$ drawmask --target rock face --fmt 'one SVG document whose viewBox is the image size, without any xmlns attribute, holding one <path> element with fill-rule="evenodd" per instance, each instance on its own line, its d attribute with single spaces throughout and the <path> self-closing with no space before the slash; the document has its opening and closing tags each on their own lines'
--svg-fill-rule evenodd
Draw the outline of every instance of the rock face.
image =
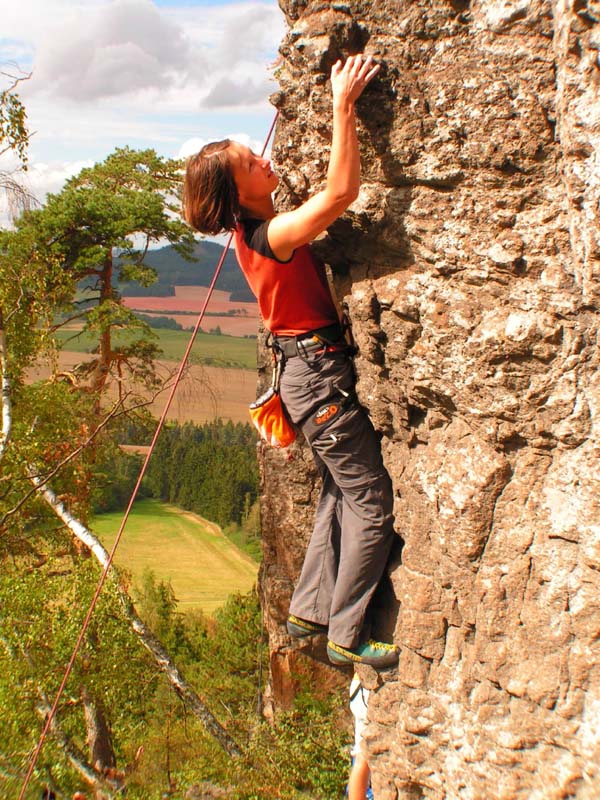
<svg viewBox="0 0 600 800">
<path fill-rule="evenodd" d="M 380 59 L 384 67 L 359 103 L 362 173 L 361 196 L 318 246 L 331 268 L 338 297 L 347 303 L 360 353 L 356 361 L 359 396 L 382 435 L 382 449 L 395 489 L 396 530 L 405 547 L 390 566 L 391 592 L 381 617 L 402 650 L 400 667 L 372 696 L 367 742 L 377 800 L 420 797 L 483 800 L 594 798 L 600 797 L 600 379 L 598 369 L 600 281 L 600 4 L 591 0 L 372 0 L 326 3 L 279 0 L 290 26 L 277 75 L 281 90 L 273 99 L 280 111 L 273 158 L 286 175 L 278 201 L 283 208 L 297 205 L 325 178 L 331 119 L 327 75 L 337 57 L 364 50 Z M 288 703 L 300 675 L 318 670 L 320 682 L 347 684 L 347 678 L 292 649 L 284 627 L 290 593 L 301 564 L 318 489 L 308 450 L 297 444 L 286 452 L 262 451 L 265 557 L 261 581 L 271 648 L 271 691 L 275 706 Z"/>
</svg>

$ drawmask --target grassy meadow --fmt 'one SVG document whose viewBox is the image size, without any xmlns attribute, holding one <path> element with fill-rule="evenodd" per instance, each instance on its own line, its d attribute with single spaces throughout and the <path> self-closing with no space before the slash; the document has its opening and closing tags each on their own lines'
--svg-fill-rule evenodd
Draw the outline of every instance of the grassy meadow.
<svg viewBox="0 0 600 800">
<path fill-rule="evenodd" d="M 208 616 L 225 603 L 230 594 L 248 592 L 256 582 L 258 565 L 224 536 L 217 526 L 191 513 L 152 499 L 135 502 L 115 556 L 115 564 L 131 574 L 134 588 L 141 584 L 141 577 L 146 569 L 152 570 L 159 581 L 171 582 L 180 611 L 202 610 Z M 91 527 L 107 549 L 111 549 L 122 518 L 122 511 L 95 516 Z"/>
<path fill-rule="evenodd" d="M 222 335 L 199 333 L 195 341 L 190 358 L 191 363 L 202 364 L 210 366 L 256 370 L 256 339 Z M 164 329 L 153 329 L 162 352 L 161 359 L 169 361 L 181 361 L 190 338 L 190 332 Z M 66 351 L 81 353 L 90 353 L 97 345 L 97 338 L 72 328 L 56 331 L 55 336 L 61 348 Z M 136 331 L 123 331 L 114 336 L 114 344 L 130 342 L 136 338 Z"/>
</svg>

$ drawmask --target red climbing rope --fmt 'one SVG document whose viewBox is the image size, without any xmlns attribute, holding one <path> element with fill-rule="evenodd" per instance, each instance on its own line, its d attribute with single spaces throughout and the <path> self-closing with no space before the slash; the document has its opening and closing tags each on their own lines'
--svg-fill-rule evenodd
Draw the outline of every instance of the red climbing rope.
<svg viewBox="0 0 600 800">
<path fill-rule="evenodd" d="M 208 292 L 185 351 L 175 380 L 170 392 L 139 475 L 107 561 L 100 578 L 60 685 L 31 760 L 18 799 L 22 800 L 32 775 L 44 742 L 57 711 L 58 705 L 73 667 L 107 576 L 112 565 L 113 559 L 153 451 L 159 436 L 197 335 L 225 259 L 233 238 L 233 231 L 229 237 L 215 270 Z M 273 132 L 278 116 L 276 112 L 261 152 L 261 158 L 265 152 Z"/>
</svg>

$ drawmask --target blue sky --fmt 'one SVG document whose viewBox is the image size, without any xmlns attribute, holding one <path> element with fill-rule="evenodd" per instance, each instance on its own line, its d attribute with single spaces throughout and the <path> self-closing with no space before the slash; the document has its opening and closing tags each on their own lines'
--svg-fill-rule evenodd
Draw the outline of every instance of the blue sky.
<svg viewBox="0 0 600 800">
<path fill-rule="evenodd" d="M 277 47 L 285 32 L 285 22 L 276 0 L 212 0 L 24 0 L 3 4 L 0 32 L 0 71 L 15 74 L 17 67 L 33 75 L 18 88 L 27 109 L 30 130 L 34 133 L 29 150 L 30 167 L 26 181 L 41 201 L 48 191 L 58 191 L 68 176 L 105 157 L 117 146 L 150 147 L 166 157 L 182 157 L 198 149 L 205 141 L 230 136 L 259 147 L 275 113 L 267 98 L 277 88 L 269 69 L 277 57 Z M 0 225 L 6 218 L 6 209 L 0 209 Z M 0 169 L 11 167 L 6 155 Z"/>
</svg>

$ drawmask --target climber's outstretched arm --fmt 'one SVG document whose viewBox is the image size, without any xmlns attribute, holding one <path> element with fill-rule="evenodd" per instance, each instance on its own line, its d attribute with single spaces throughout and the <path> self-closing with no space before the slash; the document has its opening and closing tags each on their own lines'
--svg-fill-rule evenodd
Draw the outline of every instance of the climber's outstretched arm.
<svg viewBox="0 0 600 800">
<path fill-rule="evenodd" d="M 362 54 L 348 57 L 344 65 L 340 60 L 332 67 L 331 80 L 333 99 L 333 131 L 330 157 L 325 188 L 310 198 L 297 209 L 277 215 L 269 223 L 267 237 L 272 250 L 280 260 L 288 260 L 296 248 L 311 241 L 331 224 L 358 196 L 360 180 L 360 159 L 356 129 L 355 102 L 367 85 L 379 70 L 379 65 L 374 65 L 370 56 L 365 59 Z"/>
</svg>

